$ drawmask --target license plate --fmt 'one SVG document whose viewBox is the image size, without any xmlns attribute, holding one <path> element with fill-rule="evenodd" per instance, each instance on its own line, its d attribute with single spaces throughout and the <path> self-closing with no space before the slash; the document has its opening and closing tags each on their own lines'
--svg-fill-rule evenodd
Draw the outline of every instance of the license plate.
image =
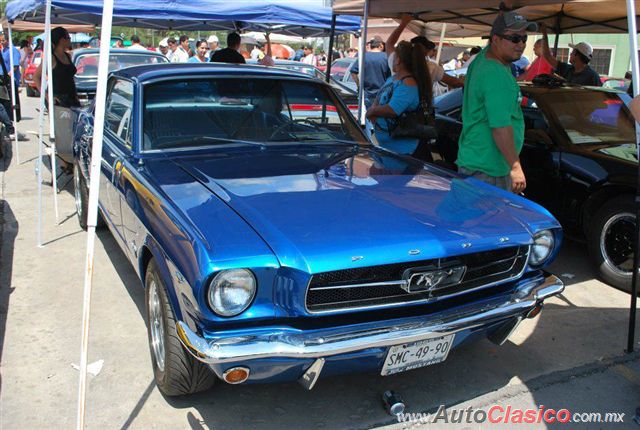
<svg viewBox="0 0 640 430">
<path fill-rule="evenodd" d="M 446 359 L 453 342 L 454 334 L 423 340 L 412 343 L 394 346 L 390 348 L 381 372 L 382 376 L 389 375 L 442 362 Z"/>
</svg>

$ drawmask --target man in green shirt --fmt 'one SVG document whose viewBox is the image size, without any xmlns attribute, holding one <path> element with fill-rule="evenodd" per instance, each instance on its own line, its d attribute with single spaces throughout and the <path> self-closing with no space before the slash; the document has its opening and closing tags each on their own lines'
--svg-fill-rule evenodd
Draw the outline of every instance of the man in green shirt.
<svg viewBox="0 0 640 430">
<path fill-rule="evenodd" d="M 524 139 L 524 123 L 520 103 L 520 92 L 517 82 L 511 73 L 510 64 L 521 57 L 526 45 L 527 31 L 533 32 L 537 30 L 537 25 L 514 12 L 504 12 L 493 22 L 489 45 L 479 53 L 469 67 L 466 77 L 462 112 L 463 128 L 459 143 L 459 149 L 457 162 L 460 172 L 515 193 L 521 193 L 526 187 L 526 181 L 519 159 L 519 155 Z"/>
</svg>

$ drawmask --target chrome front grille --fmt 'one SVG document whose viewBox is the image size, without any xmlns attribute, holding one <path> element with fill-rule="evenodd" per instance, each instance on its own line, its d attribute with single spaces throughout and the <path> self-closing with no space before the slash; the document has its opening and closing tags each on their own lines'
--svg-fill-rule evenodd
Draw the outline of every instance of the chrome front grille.
<svg viewBox="0 0 640 430">
<path fill-rule="evenodd" d="M 410 302 L 425 302 L 458 295 L 482 288 L 486 288 L 520 276 L 526 267 L 529 251 L 529 246 L 517 246 L 445 258 L 351 269 L 320 273 L 313 276 L 309 284 L 305 301 L 308 311 L 318 313 L 358 308 L 381 307 Z M 428 291 L 407 292 L 406 272 L 411 270 L 428 271 L 465 265 L 466 270 L 460 282 L 442 287 L 433 288 Z"/>
</svg>

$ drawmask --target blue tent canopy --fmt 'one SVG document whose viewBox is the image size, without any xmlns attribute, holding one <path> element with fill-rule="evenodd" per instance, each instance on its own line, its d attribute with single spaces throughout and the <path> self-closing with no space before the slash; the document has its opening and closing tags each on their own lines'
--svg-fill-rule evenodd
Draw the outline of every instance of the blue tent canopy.
<svg viewBox="0 0 640 430">
<path fill-rule="evenodd" d="M 331 26 L 332 12 L 330 8 L 318 7 L 317 2 L 289 0 L 272 0 L 266 1 L 244 0 L 225 1 L 215 0 L 114 0 L 113 17 L 113 25 L 149 28 L 163 30 L 211 30 L 268 31 L 297 36 L 308 37 L 327 35 Z M 103 0 L 51 0 L 52 8 L 52 23 L 99 25 L 103 8 Z M 12 0 L 6 6 L 6 16 L 11 21 L 45 22 L 45 0 Z M 360 27 L 359 17 L 337 16 L 336 32 L 357 32 Z"/>
</svg>

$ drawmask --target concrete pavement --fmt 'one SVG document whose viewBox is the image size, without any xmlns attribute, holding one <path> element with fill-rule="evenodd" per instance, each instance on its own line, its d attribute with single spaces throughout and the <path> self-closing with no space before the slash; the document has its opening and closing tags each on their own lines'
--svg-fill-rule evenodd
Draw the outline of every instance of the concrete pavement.
<svg viewBox="0 0 640 430">
<path fill-rule="evenodd" d="M 576 411 L 625 413 L 625 423 L 591 424 L 589 428 L 638 428 L 629 420 L 640 400 L 640 362 L 637 355 L 625 355 L 629 296 L 594 280 L 583 245 L 567 242 L 552 270 L 568 284 L 564 295 L 549 301 L 539 318 L 527 321 L 502 348 L 484 341 L 455 350 L 444 363 L 388 377 L 373 374 L 323 378 L 310 393 L 295 384 L 229 386 L 221 382 L 209 392 L 181 399 L 165 399 L 154 385 L 143 314 L 145 297 L 136 275 L 106 229 L 97 234 L 89 361 L 104 360 L 104 367 L 96 377 L 89 376 L 86 428 L 226 429 L 231 428 L 369 428 L 383 426 L 408 427 L 385 413 L 380 401 L 383 391 L 391 389 L 401 393 L 411 413 L 434 412 L 439 406 L 487 409 L 496 404 L 525 408 L 539 405 Z M 60 217 L 58 226 L 54 220 L 51 187 L 43 187 L 44 217 L 43 228 L 44 248 L 36 247 L 36 188 L 33 163 L 37 153 L 36 136 L 30 135 L 30 141 L 20 143 L 21 164 L 17 162 L 15 151 L 5 144 L 5 157 L 0 163 L 2 244 L 0 250 L 0 426 L 4 428 L 70 428 L 75 427 L 78 373 L 70 364 L 79 362 L 83 276 L 86 235 L 78 226 L 70 183 L 59 195 Z M 36 99 L 23 98 L 22 132 L 37 130 Z M 488 427 L 474 423 L 452 425 L 463 428 Z M 43 176 L 47 182 L 51 176 L 45 171 Z M 580 424 L 564 428 L 583 428 Z"/>
</svg>

